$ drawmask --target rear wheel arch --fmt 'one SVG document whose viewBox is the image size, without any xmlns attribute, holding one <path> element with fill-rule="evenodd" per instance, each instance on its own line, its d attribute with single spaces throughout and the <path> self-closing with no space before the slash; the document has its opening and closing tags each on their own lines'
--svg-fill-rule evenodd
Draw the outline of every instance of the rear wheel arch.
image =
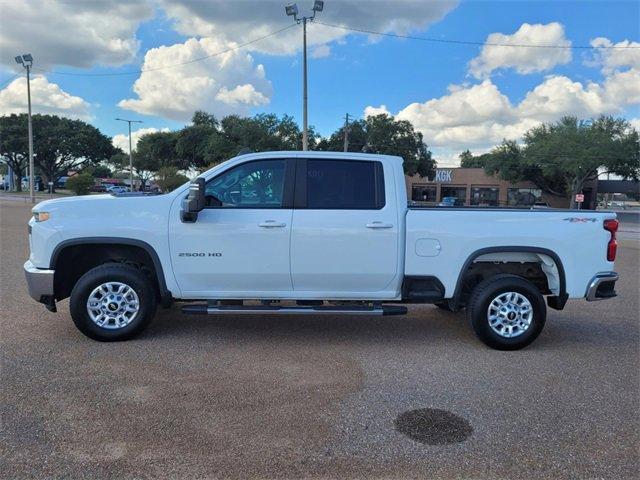
<svg viewBox="0 0 640 480">
<path fill-rule="evenodd" d="M 468 274 L 471 268 L 478 259 L 484 256 L 489 259 L 493 256 L 503 254 L 519 254 L 536 255 L 539 260 L 540 268 L 546 279 L 549 289 L 553 294 L 557 288 L 557 295 L 548 298 L 550 306 L 557 309 L 562 309 L 568 296 L 566 292 L 566 280 L 565 271 L 561 259 L 554 251 L 541 247 L 519 246 L 502 246 L 498 247 L 489 247 L 476 250 L 465 261 L 459 273 L 454 293 L 451 302 L 454 309 L 461 308 L 477 283 L 489 277 L 483 277 L 469 287 L 465 284 L 468 279 Z"/>
</svg>

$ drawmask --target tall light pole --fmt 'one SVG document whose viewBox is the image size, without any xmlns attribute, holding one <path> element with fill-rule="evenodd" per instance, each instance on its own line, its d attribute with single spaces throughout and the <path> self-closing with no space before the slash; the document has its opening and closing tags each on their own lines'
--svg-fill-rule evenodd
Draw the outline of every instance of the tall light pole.
<svg viewBox="0 0 640 480">
<path fill-rule="evenodd" d="M 134 187 L 133 184 L 133 178 L 132 155 L 132 148 L 131 127 L 131 123 L 144 123 L 139 120 L 133 120 L 117 118 L 114 120 L 126 122 L 128 123 L 128 128 L 129 150 L 129 155 L 130 177 L 130 188 L 132 192 Z"/>
<path fill-rule="evenodd" d="M 30 200 L 32 204 L 35 203 L 34 172 L 33 136 L 32 129 L 32 114 L 31 107 L 30 84 L 30 72 L 33 62 L 33 58 L 31 54 L 27 53 L 20 56 L 15 56 L 15 61 L 26 69 L 27 85 L 28 109 L 28 137 L 29 159 L 29 188 Z"/>
<path fill-rule="evenodd" d="M 316 13 L 323 12 L 324 1 L 320 0 L 315 0 L 312 9 L 312 15 L 298 18 L 298 9 L 297 4 L 293 3 L 285 7 L 285 11 L 288 16 L 293 16 L 295 21 L 303 24 L 303 138 L 302 142 L 303 151 L 308 150 L 308 126 L 307 103 L 307 43 L 306 30 L 307 22 L 314 21 Z"/>
</svg>

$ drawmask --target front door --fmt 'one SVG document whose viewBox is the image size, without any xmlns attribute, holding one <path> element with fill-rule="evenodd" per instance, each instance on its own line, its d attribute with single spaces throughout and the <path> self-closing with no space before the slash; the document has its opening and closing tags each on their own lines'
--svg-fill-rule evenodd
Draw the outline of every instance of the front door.
<svg viewBox="0 0 640 480">
<path fill-rule="evenodd" d="M 207 207 L 199 213 L 196 223 L 172 222 L 169 235 L 174 273 L 184 297 L 233 298 L 243 298 L 276 297 L 292 290 L 290 270 L 290 249 L 289 245 L 292 220 L 292 188 L 294 165 L 292 160 L 270 159 L 247 162 L 234 166 L 208 181 L 205 188 Z"/>
<path fill-rule="evenodd" d="M 394 198 L 385 199 L 385 190 L 391 198 L 395 193 L 392 171 L 385 172 L 381 161 L 309 159 L 298 162 L 291 246 L 291 270 L 294 289 L 297 295 L 304 297 L 351 298 L 366 297 L 375 298 L 388 297 L 396 287 L 394 280 L 398 276 L 399 221 Z"/>
</svg>

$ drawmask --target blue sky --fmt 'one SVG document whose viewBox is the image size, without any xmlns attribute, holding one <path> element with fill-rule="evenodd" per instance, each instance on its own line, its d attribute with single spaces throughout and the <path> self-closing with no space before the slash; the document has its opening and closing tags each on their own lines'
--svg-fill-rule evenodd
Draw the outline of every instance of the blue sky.
<svg viewBox="0 0 640 480">
<path fill-rule="evenodd" d="M 389 33 L 478 42 L 527 43 L 582 46 L 598 42 L 599 50 L 496 48 L 490 46 L 442 44 L 416 40 L 369 36 L 317 24 L 309 25 L 309 121 L 324 136 L 341 126 L 345 112 L 360 118 L 367 112 L 385 111 L 413 122 L 443 165 L 452 163 L 463 148 L 482 152 L 503 138 L 517 138 L 527 127 L 568 114 L 587 117 L 604 113 L 625 116 L 637 126 L 640 115 L 640 45 L 627 42 L 639 42 L 639 2 L 499 2 L 327 1 L 318 21 Z M 143 119 L 142 128 L 175 129 L 185 124 L 196 107 L 216 114 L 272 112 L 301 119 L 301 29 L 297 27 L 232 53 L 223 64 L 219 57 L 192 65 L 133 75 L 111 76 L 73 76 L 54 73 L 100 74 L 163 67 L 229 48 L 288 25 L 282 2 L 156 0 L 147 2 L 112 3 L 101 7 L 73 4 L 70 12 L 65 5 L 36 1 L 2 3 L 0 45 L 3 56 L 0 71 L 0 114 L 24 109 L 22 78 L 4 85 L 17 71 L 11 61 L 18 45 L 34 54 L 38 82 L 34 86 L 34 110 L 86 119 L 121 143 L 125 125 L 114 117 Z M 35 38 L 23 34 L 28 24 L 36 24 L 43 34 Z M 298 2 L 301 10 L 312 2 Z"/>
</svg>

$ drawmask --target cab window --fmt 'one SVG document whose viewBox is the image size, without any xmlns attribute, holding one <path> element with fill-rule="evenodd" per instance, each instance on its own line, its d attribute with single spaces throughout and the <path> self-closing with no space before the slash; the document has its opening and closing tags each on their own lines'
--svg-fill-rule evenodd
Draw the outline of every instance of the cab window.
<svg viewBox="0 0 640 480">
<path fill-rule="evenodd" d="M 281 208 L 283 204 L 286 164 L 286 160 L 264 160 L 241 164 L 226 171 L 208 182 L 205 188 L 206 206 L 212 208 Z"/>
</svg>

